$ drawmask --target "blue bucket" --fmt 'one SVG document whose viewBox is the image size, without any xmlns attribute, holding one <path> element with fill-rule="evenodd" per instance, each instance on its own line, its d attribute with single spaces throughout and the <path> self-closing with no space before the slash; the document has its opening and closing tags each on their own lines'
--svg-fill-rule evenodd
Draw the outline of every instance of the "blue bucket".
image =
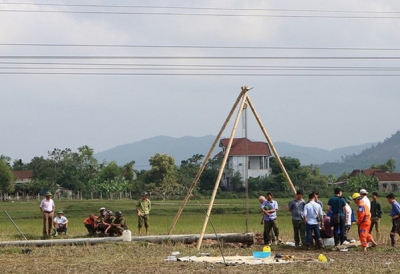
<svg viewBox="0 0 400 274">
<path fill-rule="evenodd" d="M 256 258 L 269 258 L 271 254 L 271 252 L 255 251 L 253 253 L 253 257 Z"/>
</svg>

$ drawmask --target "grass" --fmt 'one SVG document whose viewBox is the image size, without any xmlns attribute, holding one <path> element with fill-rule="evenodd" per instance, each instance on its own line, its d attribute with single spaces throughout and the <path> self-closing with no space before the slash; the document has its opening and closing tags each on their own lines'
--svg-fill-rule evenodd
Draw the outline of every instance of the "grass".
<svg viewBox="0 0 400 274">
<path fill-rule="evenodd" d="M 351 249 L 347 252 L 335 252 L 324 250 L 324 254 L 333 261 L 326 263 L 304 263 L 255 266 L 244 265 L 228 266 L 221 264 L 173 262 L 163 261 L 174 251 L 179 251 L 182 256 L 198 255 L 195 245 L 174 244 L 150 244 L 142 242 L 123 242 L 93 245 L 75 246 L 76 245 L 63 246 L 31 247 L 32 254 L 22 254 L 22 247 L 0 247 L 0 264 L 4 273 L 83 273 L 94 272 L 117 273 L 163 273 L 167 272 L 202 273 L 258 273 L 262 272 L 297 273 L 312 273 L 323 271 L 331 271 L 345 273 L 396 273 L 400 266 L 399 257 L 400 251 L 390 247 L 388 238 L 391 223 L 387 214 L 390 208 L 385 200 L 381 201 L 384 206 L 385 215 L 381 221 L 382 230 L 378 248 L 372 250 L 366 254 L 362 253 L 359 248 Z M 102 200 L 84 201 L 56 200 L 56 207 L 64 211 L 69 220 L 69 233 L 71 238 L 87 236 L 82 221 L 90 213 L 97 213 L 99 208 L 103 206 L 114 211 L 121 210 L 128 221 L 128 225 L 133 234 L 136 235 L 136 218 L 134 210 L 135 200 Z M 231 200 L 215 200 L 211 220 L 217 233 L 246 232 L 246 217 L 243 200 L 233 199 Z M 20 229 L 28 239 L 40 239 L 42 227 L 38 200 L 26 202 L 2 202 L 2 209 L 7 211 Z M 151 214 L 151 235 L 161 235 L 166 234 L 182 201 L 153 201 L 153 208 Z M 196 201 L 191 200 L 185 208 L 172 234 L 199 234 L 203 225 L 205 214 Z M 290 199 L 278 199 L 280 207 L 278 217 L 282 241 L 293 241 L 290 214 L 285 207 Z M 249 201 L 250 212 L 247 219 L 247 231 L 252 232 L 262 232 L 262 227 L 259 223 L 261 216 L 258 209 L 259 205 L 257 198 Z M 0 211 L 0 240 L 23 239 L 4 213 Z M 299 257 L 317 258 L 320 250 L 300 251 L 284 246 L 272 246 L 272 253 L 290 254 Z M 255 245 L 245 248 L 230 244 L 224 244 L 222 251 L 225 256 L 234 255 L 251 255 L 253 250 L 261 250 L 262 246 Z M 211 242 L 204 242 L 200 252 L 206 252 L 213 256 L 220 256 L 220 252 L 216 244 Z M 209 200 L 200 200 L 201 205 L 207 210 Z M 357 239 L 357 230 L 355 226 L 351 230 L 351 236 Z M 210 223 L 205 233 L 214 233 Z"/>
</svg>

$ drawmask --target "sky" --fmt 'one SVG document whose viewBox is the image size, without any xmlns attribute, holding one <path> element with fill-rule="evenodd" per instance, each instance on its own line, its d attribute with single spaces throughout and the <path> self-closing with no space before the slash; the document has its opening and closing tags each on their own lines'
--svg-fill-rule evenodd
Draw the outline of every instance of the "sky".
<svg viewBox="0 0 400 274">
<path fill-rule="evenodd" d="M 0 154 L 28 162 L 35 156 L 45 156 L 54 148 L 70 148 L 74 150 L 86 144 L 97 152 L 160 135 L 175 137 L 217 135 L 243 86 L 253 87 L 248 94 L 272 141 L 331 150 L 340 147 L 383 141 L 399 130 L 400 74 L 400 1 L 347 1 L 267 1 L 263 0 L 177 1 L 48 1 L 44 0 L 0 1 Z M 247 138 L 261 142 L 265 139 L 252 113 L 247 111 Z M 236 109 L 222 137 L 230 137 L 237 113 Z M 234 137 L 244 137 L 245 129 L 241 118 Z"/>
</svg>

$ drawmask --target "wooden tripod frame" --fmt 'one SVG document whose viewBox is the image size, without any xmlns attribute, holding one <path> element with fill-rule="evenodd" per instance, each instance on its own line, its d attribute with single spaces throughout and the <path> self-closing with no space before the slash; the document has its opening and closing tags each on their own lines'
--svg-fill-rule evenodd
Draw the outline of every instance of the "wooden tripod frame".
<svg viewBox="0 0 400 274">
<path fill-rule="evenodd" d="M 240 101 L 240 104 L 230 137 L 219 171 L 212 194 L 211 199 L 201 233 L 199 239 L 197 247 L 198 251 L 200 249 L 204 235 L 209 219 L 215 198 L 226 163 L 232 144 L 235 135 L 239 120 L 246 102 L 250 107 L 276 159 L 294 195 L 296 191 L 286 170 L 265 128 L 262 123 L 248 94 L 249 87 L 243 86 L 239 95 L 214 141 L 199 170 L 190 186 L 187 194 L 172 223 L 168 233 L 170 235 L 190 197 L 192 196 L 192 192 L 196 185 L 214 149 L 233 114 Z"/>
</svg>

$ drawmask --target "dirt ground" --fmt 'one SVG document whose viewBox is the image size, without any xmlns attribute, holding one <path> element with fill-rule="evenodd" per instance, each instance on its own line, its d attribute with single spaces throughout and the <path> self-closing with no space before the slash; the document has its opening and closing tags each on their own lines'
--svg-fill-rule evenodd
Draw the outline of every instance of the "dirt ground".
<svg viewBox="0 0 400 274">
<path fill-rule="evenodd" d="M 180 252 L 179 256 L 198 256 L 202 253 L 208 253 L 212 256 L 221 256 L 221 251 L 224 256 L 233 256 L 237 255 L 248 256 L 252 255 L 252 251 L 262 250 L 262 245 L 257 237 L 257 243 L 251 246 L 225 243 L 220 249 L 217 243 L 213 241 L 204 241 L 200 252 L 196 248 L 196 244 L 187 245 L 181 244 L 150 244 L 142 242 L 123 242 L 91 245 L 69 246 L 28 247 L 32 251 L 28 254 L 21 252 L 27 248 L 17 247 L 6 247 L 0 248 L 0 263 L 3 273 L 122 273 L 239 273 L 319 273 L 323 272 L 358 273 L 397 273 L 400 268 L 400 247 L 393 248 L 384 243 L 366 253 L 361 252 L 360 248 L 353 248 L 345 252 L 327 250 L 317 250 L 305 251 L 282 245 L 272 245 L 272 256 L 278 254 L 294 256 L 296 258 L 317 259 L 319 254 L 323 254 L 328 258 L 328 262 L 293 262 L 286 264 L 258 265 L 232 265 L 228 266 L 223 264 L 165 261 L 172 252 Z"/>
</svg>

